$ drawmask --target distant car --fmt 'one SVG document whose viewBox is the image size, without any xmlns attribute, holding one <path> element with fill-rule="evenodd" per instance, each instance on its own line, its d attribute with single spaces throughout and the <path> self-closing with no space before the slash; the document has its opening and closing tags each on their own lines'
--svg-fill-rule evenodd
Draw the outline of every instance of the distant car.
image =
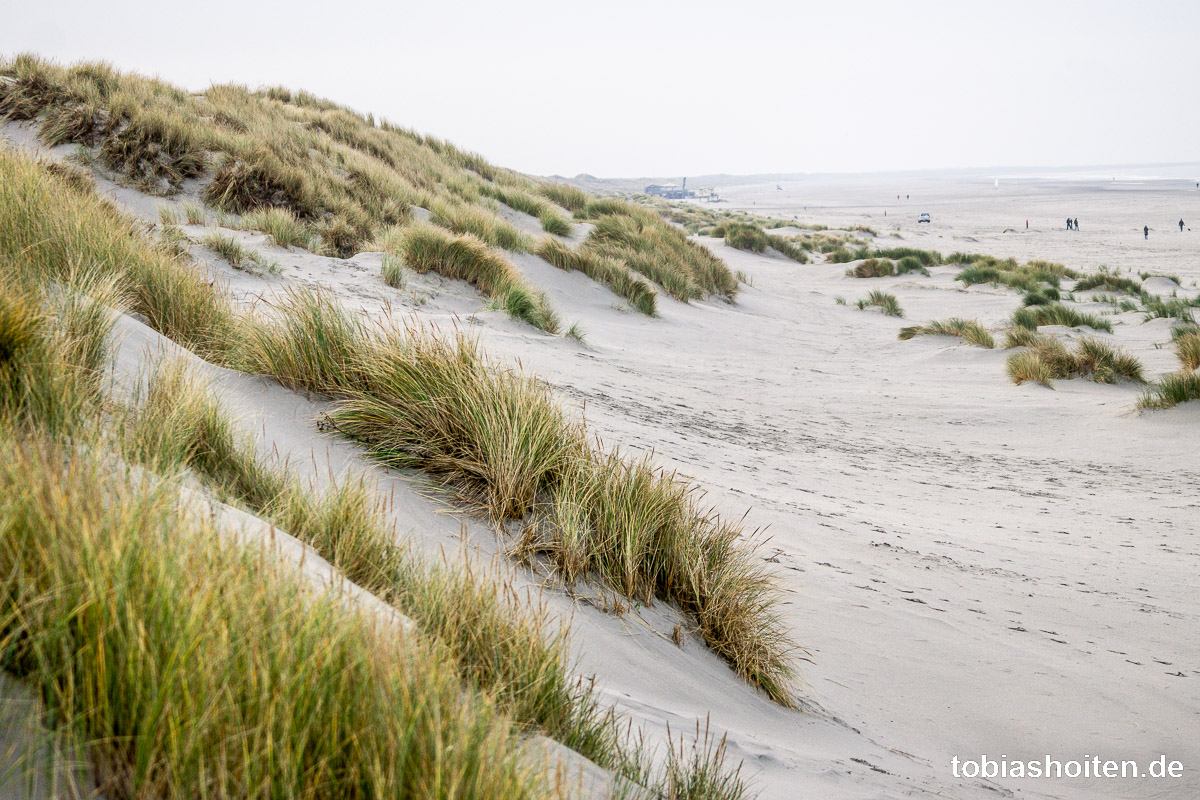
<svg viewBox="0 0 1200 800">
<path fill-rule="evenodd" d="M 929 213 L 921 213 L 918 219 L 918 223 L 931 223 L 931 218 Z"/>
</svg>

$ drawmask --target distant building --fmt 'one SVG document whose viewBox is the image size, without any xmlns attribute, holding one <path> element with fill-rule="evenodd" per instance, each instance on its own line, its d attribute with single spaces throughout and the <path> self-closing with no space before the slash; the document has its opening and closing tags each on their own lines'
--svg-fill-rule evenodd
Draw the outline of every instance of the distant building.
<svg viewBox="0 0 1200 800">
<path fill-rule="evenodd" d="M 684 199 L 696 197 L 696 192 L 687 190 L 686 185 L 686 178 L 684 178 L 682 186 L 673 183 L 663 184 L 655 184 L 646 186 L 644 190 L 644 194 L 660 197 L 667 199 Z"/>
</svg>

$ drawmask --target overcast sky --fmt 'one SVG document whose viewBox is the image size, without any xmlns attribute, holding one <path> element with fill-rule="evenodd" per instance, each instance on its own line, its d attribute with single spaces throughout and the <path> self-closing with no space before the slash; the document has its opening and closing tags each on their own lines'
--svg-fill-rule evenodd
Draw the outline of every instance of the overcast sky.
<svg viewBox="0 0 1200 800">
<path fill-rule="evenodd" d="M 210 0 L 206 3 L 3 0 L 0 54 L 33 51 L 63 62 L 96 58 L 197 89 L 219 81 L 302 88 L 480 152 L 498 164 L 537 174 L 589 173 L 604 177 L 716 173 L 863 171 L 946 167 L 1142 163 L 1200 160 L 1196 139 L 1200 126 L 1200 2 L 934 2 L 918 0 L 867 2 L 710 2 L 501 0 L 497 2 L 406 2 Z"/>
</svg>

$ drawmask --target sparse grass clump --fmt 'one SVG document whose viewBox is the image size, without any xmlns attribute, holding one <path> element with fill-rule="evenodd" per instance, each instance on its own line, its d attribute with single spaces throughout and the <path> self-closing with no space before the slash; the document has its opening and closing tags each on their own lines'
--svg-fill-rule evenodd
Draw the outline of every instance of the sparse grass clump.
<svg viewBox="0 0 1200 800">
<path fill-rule="evenodd" d="M 1141 298 L 1145 320 L 1157 318 L 1170 318 L 1179 320 L 1184 323 L 1195 323 L 1194 309 L 1200 305 L 1200 297 L 1193 299 L 1186 299 L 1175 297 L 1163 298 L 1143 291 Z"/>
<path fill-rule="evenodd" d="M 725 264 L 705 248 L 689 240 L 684 232 L 670 225 L 654 212 L 614 199 L 591 202 L 576 214 L 582 218 L 594 220 L 596 226 L 582 247 L 596 256 L 614 259 L 662 286 L 670 295 L 684 302 L 718 293 L 732 300 L 737 291 L 737 280 Z"/>
<path fill-rule="evenodd" d="M 916 272 L 928 277 L 930 274 L 925 265 L 916 256 L 904 256 L 895 263 L 895 270 L 896 274 L 906 274 L 912 272 Z"/>
<path fill-rule="evenodd" d="M 1052 286 L 1041 286 L 1026 292 L 1022 299 L 1023 306 L 1046 305 L 1056 303 L 1061 299 L 1061 295 L 1058 289 Z"/>
<path fill-rule="evenodd" d="M 939 335 L 954 336 L 962 339 L 969 344 L 974 344 L 988 349 L 995 348 L 995 342 L 990 332 L 976 320 L 968 320 L 960 318 L 951 318 L 944 320 L 934 320 L 922 326 L 914 326 L 902 328 L 897 337 L 902 340 L 908 340 L 920 335 Z"/>
<path fill-rule="evenodd" d="M 805 250 L 782 237 L 768 234 L 756 225 L 733 221 L 724 223 L 711 231 L 710 235 L 723 235 L 726 244 L 737 249 L 763 254 L 769 247 L 800 263 L 807 263 L 808 259 Z"/>
<path fill-rule="evenodd" d="M 381 266 L 381 276 L 385 284 L 393 288 L 402 289 L 407 285 L 407 273 L 400 259 L 390 253 L 384 253 Z"/>
<path fill-rule="evenodd" d="M 640 311 L 649 316 L 656 316 L 657 293 L 651 285 L 633 273 L 622 263 L 614 259 L 597 256 L 586 250 L 574 250 L 562 243 L 548 237 L 543 237 L 534 248 L 533 252 L 554 266 L 567 271 L 580 271 L 599 283 L 606 285 Z"/>
<path fill-rule="evenodd" d="M 908 258 L 915 258 L 922 267 L 936 266 L 943 262 L 940 252 L 906 247 L 898 247 L 886 249 L 876 249 L 872 255 L 877 258 L 884 258 L 896 260 Z"/>
<path fill-rule="evenodd" d="M 1007 286 L 1022 292 L 1035 293 L 1047 287 L 1058 289 L 1062 277 L 1077 278 L 1080 274 L 1059 264 L 1035 260 L 1019 266 L 1015 259 L 997 259 L 993 257 L 955 253 L 948 259 L 949 263 L 970 263 L 956 277 L 967 286 L 986 283 Z"/>
<path fill-rule="evenodd" d="M 1112 325 L 1109 320 L 1059 304 L 1052 304 L 1032 306 L 1019 309 L 1013 314 L 1012 321 L 1014 326 L 1033 330 L 1044 325 L 1060 325 L 1068 327 L 1088 326 L 1096 330 L 1101 330 L 1112 333 Z"/>
<path fill-rule="evenodd" d="M 1077 292 L 1101 288 L 1113 292 L 1123 292 L 1134 295 L 1139 295 L 1141 291 L 1141 282 L 1125 278 L 1105 272 L 1094 273 L 1078 279 L 1072 290 Z"/>
<path fill-rule="evenodd" d="M 199 226 L 206 224 L 206 215 L 202 206 L 194 203 L 185 203 L 182 207 L 182 212 L 188 225 Z"/>
<path fill-rule="evenodd" d="M 854 251 L 849 250 L 844 247 L 839 246 L 834 249 L 825 252 L 827 263 L 846 263 L 858 260 L 871 259 L 870 251 L 865 248 L 861 248 Z"/>
<path fill-rule="evenodd" d="M 865 260 L 845 272 L 847 276 L 859 278 L 874 278 L 890 276 L 896 274 L 895 263 L 885 258 L 881 259 L 872 257 Z"/>
<path fill-rule="evenodd" d="M 858 300 L 858 306 L 861 310 L 872 306 L 877 307 L 886 315 L 891 316 L 900 317 L 904 316 L 903 312 L 895 295 L 877 290 L 873 290 L 865 300 Z"/>
<path fill-rule="evenodd" d="M 213 232 L 201 240 L 202 244 L 211 250 L 236 269 L 245 270 L 255 265 L 273 272 L 278 270 L 278 264 L 258 251 L 243 245 L 232 235 L 218 232 Z"/>
<path fill-rule="evenodd" d="M 537 215 L 545 232 L 559 236 L 565 237 L 570 235 L 573 229 L 572 222 L 551 207 L 546 207 Z"/>
<path fill-rule="evenodd" d="M 517 252 L 524 252 L 530 250 L 530 241 L 518 229 L 487 208 L 461 203 L 441 203 L 435 204 L 431 221 L 457 233 L 473 235 L 491 247 Z"/>
<path fill-rule="evenodd" d="M 1010 356 L 1006 362 L 1006 371 L 1010 378 L 1015 384 L 1020 385 L 1026 382 L 1038 383 L 1052 389 L 1052 379 L 1056 377 L 1054 370 L 1035 351 L 1026 351 Z"/>
<path fill-rule="evenodd" d="M 1146 409 L 1167 409 L 1183 403 L 1200 399 L 1200 372 L 1191 371 L 1168 374 L 1150 386 L 1139 400 L 1138 407 Z"/>
<path fill-rule="evenodd" d="M 467 281 L 505 308 L 516 318 L 524 320 L 550 333 L 557 333 L 558 324 L 545 296 L 526 284 L 523 277 L 509 261 L 474 236 L 455 234 L 433 225 L 420 223 L 403 227 L 394 241 L 395 253 L 404 265 L 419 272 L 435 272 L 446 277 Z"/>
<path fill-rule="evenodd" d="M 1182 368 L 1189 371 L 1200 369 L 1200 332 L 1193 331 L 1173 337 L 1177 352 Z"/>
<path fill-rule="evenodd" d="M 1031 380 L 1051 387 L 1051 379 L 1068 379 L 1078 377 L 1088 377 L 1099 383 L 1116 383 L 1120 380 L 1144 382 L 1143 367 L 1135 357 L 1100 340 L 1089 338 L 1081 339 L 1074 353 L 1070 352 L 1058 339 L 1034 332 L 1026 332 L 1010 340 L 1009 346 L 1021 346 L 1027 349 L 1009 357 L 1007 367 L 1010 378 L 1018 384 Z"/>
<path fill-rule="evenodd" d="M 312 232 L 308 225 L 302 221 L 289 209 L 278 207 L 266 207 L 253 210 L 242 216 L 241 225 L 242 229 L 258 230 L 269 235 L 273 244 L 283 248 L 296 247 L 303 249 L 310 249 L 312 245 Z"/>
</svg>

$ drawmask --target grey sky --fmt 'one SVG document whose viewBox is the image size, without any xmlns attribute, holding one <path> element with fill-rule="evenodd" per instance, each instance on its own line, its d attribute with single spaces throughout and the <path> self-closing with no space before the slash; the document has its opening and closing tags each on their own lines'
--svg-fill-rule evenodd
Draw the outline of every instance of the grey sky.
<svg viewBox="0 0 1200 800">
<path fill-rule="evenodd" d="M 1188 2 L 726 2 L 548 2 L 541 0 L 466 3 L 254 2 L 5 2 L 0 29 L 0 53 L 31 50 L 60 61 L 99 59 L 198 89 L 216 81 L 303 88 L 480 152 L 497 163 L 529 172 L 612 176 L 811 171 L 858 171 L 944 167 L 1196 161 L 1200 106 L 1195 100 L 1200 68 L 1200 3 Z"/>
</svg>

